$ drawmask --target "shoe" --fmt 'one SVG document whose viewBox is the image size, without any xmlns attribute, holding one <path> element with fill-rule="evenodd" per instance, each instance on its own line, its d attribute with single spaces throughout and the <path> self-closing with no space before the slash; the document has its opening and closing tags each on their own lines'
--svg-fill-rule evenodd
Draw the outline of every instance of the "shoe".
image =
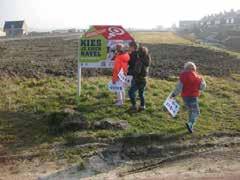
<svg viewBox="0 0 240 180">
<path fill-rule="evenodd" d="M 117 101 L 115 105 L 118 106 L 123 106 L 123 102 L 121 101 Z"/>
<path fill-rule="evenodd" d="M 186 122 L 186 126 L 189 132 L 189 133 L 193 133 L 193 130 L 191 126 L 187 123 Z"/>
<path fill-rule="evenodd" d="M 147 108 L 144 106 L 140 106 L 139 109 L 139 111 L 143 111 Z"/>
<path fill-rule="evenodd" d="M 130 109 L 131 112 L 137 112 L 137 107 L 136 106 L 132 106 Z"/>
</svg>

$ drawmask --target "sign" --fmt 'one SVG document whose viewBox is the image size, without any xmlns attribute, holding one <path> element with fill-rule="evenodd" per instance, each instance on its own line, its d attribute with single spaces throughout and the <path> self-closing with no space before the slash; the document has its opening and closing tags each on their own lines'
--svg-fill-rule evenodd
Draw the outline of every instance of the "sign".
<svg viewBox="0 0 240 180">
<path fill-rule="evenodd" d="M 101 36 L 97 36 L 93 38 L 82 38 L 80 41 L 80 52 L 81 62 L 85 62 L 94 63 L 106 58 L 107 54 L 107 50 L 106 43 L 107 43 L 106 39 Z"/>
<path fill-rule="evenodd" d="M 133 37 L 121 26 L 99 26 L 95 25 L 90 27 L 90 29 L 80 38 L 78 50 L 78 90 L 77 92 L 79 97 L 81 93 L 81 68 L 113 68 L 116 51 L 116 45 L 120 43 L 126 46 L 128 46 L 130 42 L 134 41 Z M 118 91 L 122 91 L 124 85 L 120 86 L 115 84 L 109 84 L 109 90 L 117 92 Z M 128 82 L 130 80 L 124 80 Z"/>
<path fill-rule="evenodd" d="M 164 103 L 164 105 L 172 116 L 173 117 L 175 117 L 177 114 L 180 108 L 180 106 L 175 99 L 171 98 L 169 97 L 171 96 L 169 96 Z"/>
<path fill-rule="evenodd" d="M 133 37 L 121 26 L 92 26 L 82 37 L 80 40 L 79 51 L 79 61 L 82 69 L 83 68 L 111 68 L 113 67 L 116 48 L 116 45 L 120 43 L 124 45 L 128 46 L 130 42 L 134 41 Z"/>
<path fill-rule="evenodd" d="M 108 84 L 108 87 L 109 91 L 114 92 L 123 92 L 124 90 L 123 84 L 121 83 L 117 83 L 113 84 L 111 80 Z"/>
<path fill-rule="evenodd" d="M 126 76 L 123 70 L 124 69 L 121 69 L 118 75 L 119 78 L 122 82 L 128 86 L 132 85 L 131 84 L 132 78 L 134 77 L 130 76 Z"/>
</svg>

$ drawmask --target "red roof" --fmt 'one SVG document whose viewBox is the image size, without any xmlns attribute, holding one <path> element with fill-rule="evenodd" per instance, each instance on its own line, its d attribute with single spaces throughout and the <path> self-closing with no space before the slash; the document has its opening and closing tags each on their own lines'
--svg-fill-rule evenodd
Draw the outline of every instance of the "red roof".
<svg viewBox="0 0 240 180">
<path fill-rule="evenodd" d="M 130 40 L 134 41 L 133 37 L 121 26 L 114 26 L 116 25 L 110 26 L 94 25 L 93 28 L 95 28 L 95 31 L 91 32 L 87 32 L 85 35 L 86 37 L 90 37 L 101 34 L 108 40 Z"/>
</svg>

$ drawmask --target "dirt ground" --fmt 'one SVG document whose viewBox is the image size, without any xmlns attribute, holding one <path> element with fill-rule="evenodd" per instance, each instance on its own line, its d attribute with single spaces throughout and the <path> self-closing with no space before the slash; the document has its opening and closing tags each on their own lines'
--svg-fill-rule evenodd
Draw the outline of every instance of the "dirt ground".
<svg viewBox="0 0 240 180">
<path fill-rule="evenodd" d="M 148 171 L 138 172 L 131 174 L 127 174 L 122 176 L 118 176 L 125 171 L 121 168 L 105 174 L 101 174 L 97 176 L 93 177 L 85 178 L 85 180 L 113 180 L 117 179 L 126 180 L 133 180 L 137 179 L 144 180 L 190 180 L 194 179 L 199 180 L 231 180 L 240 180 L 240 147 L 233 149 L 229 149 L 227 148 L 223 150 L 209 153 L 193 158 L 181 160 L 176 162 L 166 164 L 162 166 Z"/>
<path fill-rule="evenodd" d="M 120 175 L 125 172 L 126 168 L 118 168 L 112 171 L 94 176 L 85 178 L 82 179 L 87 180 L 132 180 L 136 179 L 145 180 L 180 180 L 184 179 L 188 180 L 192 179 L 201 180 L 240 180 L 240 148 L 234 149 L 226 149 L 223 151 L 214 152 L 197 157 L 178 161 L 172 163 L 168 163 L 162 166 L 148 171 L 138 172 L 132 174 Z M 30 161 L 18 161 L 5 163 L 1 163 L 0 174 L 0 180 L 33 180 L 46 175 L 60 170 L 64 167 L 63 164 L 57 164 L 53 162 L 42 162 L 38 159 Z"/>
<path fill-rule="evenodd" d="M 61 75 L 71 77 L 75 77 L 77 70 L 77 57 L 78 41 L 77 37 L 54 37 L 50 38 L 45 38 L 22 40 L 0 42 L 0 76 L 19 76 L 40 78 L 41 76 L 48 75 L 60 76 Z M 235 57 L 223 51 L 217 51 L 207 48 L 186 45 L 166 44 L 146 44 L 152 56 L 152 60 L 150 74 L 151 77 L 155 77 L 163 79 L 178 75 L 184 63 L 190 60 L 196 63 L 201 73 L 205 75 L 218 76 L 226 76 L 232 73 L 240 73 L 240 61 Z M 96 70 L 88 69 L 83 69 L 82 73 L 85 76 L 110 75 L 112 71 L 108 71 L 100 69 Z"/>
<path fill-rule="evenodd" d="M 62 160 L 58 160 L 53 162 L 45 162 L 44 158 L 37 157 L 29 158 L 15 158 L 11 157 L 7 159 L 1 156 L 0 167 L 0 180 L 18 180 L 22 179 L 31 180 L 41 178 L 41 180 L 70 180 L 68 179 L 75 180 L 81 179 L 88 180 L 130 180 L 138 179 L 145 180 L 153 180 L 157 179 L 162 180 L 189 179 L 204 180 L 216 180 L 220 179 L 233 180 L 240 180 L 240 136 L 235 136 L 223 135 L 222 137 L 216 138 L 212 141 L 209 141 L 209 137 L 201 138 L 200 142 L 195 139 L 174 142 L 173 144 L 162 141 L 156 149 L 154 155 L 149 152 L 155 147 L 157 147 L 157 143 L 151 142 L 155 145 L 144 145 L 131 147 L 131 144 L 123 146 L 112 145 L 110 148 L 102 152 L 102 156 L 107 155 L 99 161 L 95 160 L 91 162 L 96 169 L 87 165 L 86 171 L 76 170 L 72 173 L 64 168 L 69 168 L 69 164 Z M 123 153 L 126 157 L 128 154 L 128 158 L 123 164 L 106 166 L 106 163 L 109 159 L 114 160 L 116 149 L 119 152 Z M 133 151 L 129 149 L 135 149 L 139 156 L 133 154 Z M 121 149 L 120 147 L 125 147 L 131 151 Z M 3 147 L 0 146 L 1 152 L 3 152 Z M 141 152 L 141 147 L 146 148 Z M 187 156 L 182 156 L 182 154 L 187 154 Z M 161 147 L 165 150 L 163 151 L 159 147 Z M 128 153 L 132 154 L 132 158 Z M 161 161 L 164 159 L 169 159 L 167 160 Z"/>
</svg>

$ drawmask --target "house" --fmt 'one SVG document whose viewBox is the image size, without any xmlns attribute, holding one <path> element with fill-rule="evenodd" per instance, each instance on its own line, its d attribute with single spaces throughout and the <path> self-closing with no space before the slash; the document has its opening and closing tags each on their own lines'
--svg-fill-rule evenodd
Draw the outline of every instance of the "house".
<svg viewBox="0 0 240 180">
<path fill-rule="evenodd" d="M 21 36 L 29 34 L 28 33 L 28 29 L 25 21 L 6 21 L 4 25 L 4 29 L 3 29 L 6 34 L 6 36 L 11 37 Z"/>
<path fill-rule="evenodd" d="M 179 28 L 182 29 L 192 29 L 196 27 L 199 23 L 199 21 L 193 21 L 190 20 L 186 21 L 180 21 L 179 24 Z"/>
</svg>

